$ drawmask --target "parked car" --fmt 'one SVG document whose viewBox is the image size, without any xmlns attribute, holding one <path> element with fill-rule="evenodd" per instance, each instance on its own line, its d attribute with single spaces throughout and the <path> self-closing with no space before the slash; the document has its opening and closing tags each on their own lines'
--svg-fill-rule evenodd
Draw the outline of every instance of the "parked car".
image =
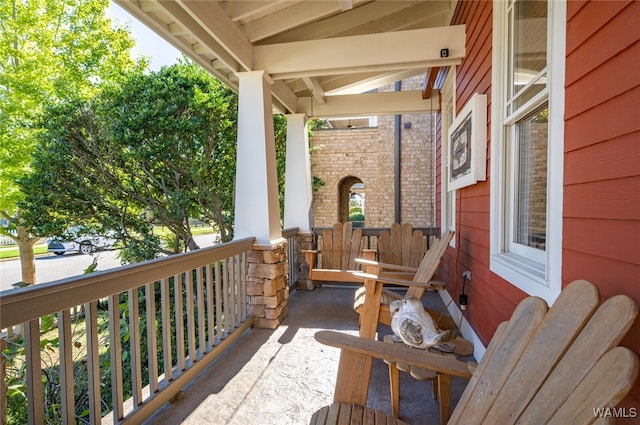
<svg viewBox="0 0 640 425">
<path fill-rule="evenodd" d="M 89 254 L 96 250 L 107 249 L 115 247 L 117 240 L 110 235 L 106 236 L 82 234 L 77 230 L 71 232 L 80 235 L 72 240 L 51 239 L 48 244 L 48 252 L 51 252 L 57 255 L 62 255 L 68 252 L 78 252 L 82 254 Z"/>
</svg>

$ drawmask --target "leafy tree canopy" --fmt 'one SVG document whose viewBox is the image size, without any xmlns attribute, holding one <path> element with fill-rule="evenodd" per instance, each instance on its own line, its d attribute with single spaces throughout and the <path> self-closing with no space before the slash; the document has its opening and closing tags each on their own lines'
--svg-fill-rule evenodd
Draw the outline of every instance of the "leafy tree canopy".
<svg viewBox="0 0 640 425">
<path fill-rule="evenodd" d="M 125 28 L 114 29 L 104 14 L 110 0 L 9 0 L 0 2 L 0 161 L 0 185 L 4 188 L 0 193 L 0 211 L 14 216 L 16 203 L 22 197 L 15 180 L 27 172 L 36 143 L 37 128 L 33 126 L 33 121 L 46 104 L 74 98 L 90 98 L 96 93 L 101 82 L 117 80 L 123 71 L 133 69 L 136 65 L 129 55 L 134 43 Z M 139 68 L 145 68 L 145 63 L 138 63 Z"/>
<path fill-rule="evenodd" d="M 223 241 L 232 238 L 234 181 L 235 176 L 237 95 L 194 63 L 182 62 L 151 74 L 131 73 L 120 85 L 108 87 L 91 101 L 63 102 L 48 109 L 41 123 L 40 146 L 34 157 L 33 174 L 22 182 L 27 199 L 22 205 L 42 234 L 59 234 L 71 223 L 93 224 L 102 230 L 119 230 L 128 249 L 124 251 L 125 260 L 132 261 L 153 257 L 160 253 L 180 252 L 182 243 L 164 251 L 152 233 L 151 221 L 168 228 L 189 249 L 198 248 L 192 238 L 189 219 L 196 218 L 213 225 L 220 231 Z M 284 173 L 285 120 L 281 117 L 275 120 L 278 159 L 281 179 Z"/>
<path fill-rule="evenodd" d="M 61 100 L 92 97 L 103 83 L 117 80 L 122 73 L 135 68 L 142 69 L 147 67 L 143 60 L 135 64 L 129 53 L 134 43 L 125 28 L 113 28 L 104 13 L 110 0 L 6 0 L 0 2 L 0 188 L 0 216 L 8 220 L 11 228 L 16 230 L 17 234 L 10 234 L 5 226 L 0 226 L 0 233 L 15 239 L 20 251 L 22 271 L 22 281 L 32 283 L 36 282 L 33 246 L 39 239 L 31 230 L 29 223 L 23 219 L 17 204 L 24 197 L 17 180 L 29 172 L 33 152 L 37 145 L 38 126 L 34 122 L 47 104 L 54 104 Z"/>
</svg>

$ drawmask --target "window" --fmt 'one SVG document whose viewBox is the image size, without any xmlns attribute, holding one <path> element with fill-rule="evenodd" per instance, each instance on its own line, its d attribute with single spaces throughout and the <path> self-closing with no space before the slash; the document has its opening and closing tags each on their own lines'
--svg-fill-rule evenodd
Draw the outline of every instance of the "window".
<svg viewBox="0 0 640 425">
<path fill-rule="evenodd" d="M 449 157 L 450 141 L 448 140 L 449 128 L 455 117 L 455 97 L 454 95 L 455 67 L 451 66 L 448 71 L 447 76 L 441 90 L 442 98 L 441 131 L 441 215 L 442 231 L 449 230 L 455 231 L 456 225 L 455 215 L 456 213 L 456 191 L 449 191 L 447 186 L 449 173 L 448 168 L 450 165 L 448 159 Z M 453 238 L 450 245 L 455 247 L 455 238 Z"/>
<path fill-rule="evenodd" d="M 510 0 L 503 2 L 494 2 L 494 35 L 492 97 L 492 116 L 497 117 L 492 122 L 492 189 L 491 214 L 492 222 L 491 255 L 491 270 L 531 295 L 539 295 L 551 303 L 561 289 L 562 179 L 564 92 L 564 51 L 566 3 L 561 1 Z"/>
</svg>

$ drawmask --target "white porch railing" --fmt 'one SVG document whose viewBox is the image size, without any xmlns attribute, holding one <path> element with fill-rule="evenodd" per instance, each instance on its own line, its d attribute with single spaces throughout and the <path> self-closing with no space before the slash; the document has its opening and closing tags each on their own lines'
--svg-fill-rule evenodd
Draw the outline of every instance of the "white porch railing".
<svg viewBox="0 0 640 425">
<path fill-rule="evenodd" d="M 254 238 L 247 238 L 209 248 L 128 266 L 117 269 L 0 293 L 0 317 L 1 329 L 24 323 L 24 357 L 28 421 L 32 424 L 47 423 L 54 416 L 62 423 L 139 423 L 149 417 L 176 394 L 220 354 L 253 323 L 247 308 L 247 272 L 246 253 L 252 249 Z M 52 335 L 43 332 L 51 322 L 57 328 Z M 84 306 L 84 313 L 71 316 L 76 306 Z M 51 382 L 49 374 L 53 369 L 58 377 Z M 83 369 L 83 378 L 78 379 L 77 368 Z M 80 401 L 86 401 L 86 408 L 78 405 Z M 106 307 L 98 300 L 106 300 Z"/>
</svg>

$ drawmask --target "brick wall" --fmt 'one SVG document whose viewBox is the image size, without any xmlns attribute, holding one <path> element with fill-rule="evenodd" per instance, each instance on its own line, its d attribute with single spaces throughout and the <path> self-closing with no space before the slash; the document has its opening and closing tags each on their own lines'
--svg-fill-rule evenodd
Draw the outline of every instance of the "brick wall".
<svg viewBox="0 0 640 425">
<path fill-rule="evenodd" d="M 387 227 L 395 221 L 394 188 L 395 173 L 394 166 L 394 144 L 395 116 L 378 116 L 378 127 L 316 130 L 310 140 L 314 150 L 311 157 L 312 175 L 322 179 L 326 184 L 313 194 L 313 225 L 317 227 L 329 226 L 339 220 L 339 185 L 346 178 L 354 177 L 363 182 L 365 190 L 365 227 Z M 434 196 L 433 147 L 431 121 L 432 115 L 426 112 L 421 114 L 405 114 L 401 116 L 400 130 L 401 134 L 400 199 L 401 221 L 410 223 L 415 226 L 434 226 Z M 419 90 L 424 77 L 420 76 L 402 82 L 402 90 Z M 394 84 L 380 88 L 380 91 L 394 91 Z"/>
</svg>

